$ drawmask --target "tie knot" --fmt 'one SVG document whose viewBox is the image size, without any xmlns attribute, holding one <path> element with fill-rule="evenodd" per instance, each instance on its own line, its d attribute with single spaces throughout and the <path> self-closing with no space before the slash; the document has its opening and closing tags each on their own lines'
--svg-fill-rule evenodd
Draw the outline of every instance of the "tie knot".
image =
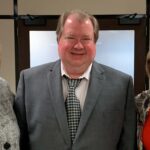
<svg viewBox="0 0 150 150">
<path fill-rule="evenodd" d="M 80 83 L 82 79 L 71 79 L 65 76 L 65 77 L 67 80 L 69 88 L 72 87 L 76 88 L 76 86 L 77 88 Z"/>
</svg>

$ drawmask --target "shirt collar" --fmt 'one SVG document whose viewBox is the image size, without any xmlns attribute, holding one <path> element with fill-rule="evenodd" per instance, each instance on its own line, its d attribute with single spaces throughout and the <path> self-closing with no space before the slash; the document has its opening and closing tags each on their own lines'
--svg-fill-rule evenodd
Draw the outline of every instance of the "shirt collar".
<svg viewBox="0 0 150 150">
<path fill-rule="evenodd" d="M 91 69 L 92 67 L 92 62 L 87 69 L 79 78 L 84 78 L 88 80 L 89 80 L 90 76 Z M 64 69 L 62 61 L 61 62 L 61 76 L 63 77 L 65 75 L 69 77 L 69 76 L 65 70 Z"/>
</svg>

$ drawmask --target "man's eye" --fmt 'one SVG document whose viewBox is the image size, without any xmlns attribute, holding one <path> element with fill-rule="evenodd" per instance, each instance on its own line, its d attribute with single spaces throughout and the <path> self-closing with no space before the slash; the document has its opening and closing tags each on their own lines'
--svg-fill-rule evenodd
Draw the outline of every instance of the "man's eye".
<svg viewBox="0 0 150 150">
<path fill-rule="evenodd" d="M 81 40 L 85 41 L 90 41 L 92 39 L 88 38 L 85 38 Z"/>
<path fill-rule="evenodd" d="M 76 39 L 73 37 L 66 37 L 66 39 L 72 40 Z"/>
<path fill-rule="evenodd" d="M 91 40 L 90 38 L 83 38 L 81 41 L 85 44 L 89 43 Z"/>
</svg>

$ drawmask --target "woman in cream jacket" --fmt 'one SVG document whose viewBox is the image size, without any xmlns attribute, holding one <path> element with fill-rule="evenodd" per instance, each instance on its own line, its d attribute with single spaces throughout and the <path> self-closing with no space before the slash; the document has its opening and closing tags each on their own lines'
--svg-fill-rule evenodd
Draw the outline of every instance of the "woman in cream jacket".
<svg viewBox="0 0 150 150">
<path fill-rule="evenodd" d="M 19 150 L 19 130 L 16 119 L 13 109 L 13 104 L 14 96 L 12 92 L 11 92 L 7 82 L 3 79 L 0 76 L 0 150 Z"/>
<path fill-rule="evenodd" d="M 13 108 L 14 95 L 11 91 L 7 82 L 7 81 L 0 77 L 0 150 L 19 150 L 19 128 L 17 122 L 16 117 L 14 113 Z M 1 49 L 0 51 L 0 61 L 1 59 Z"/>
</svg>

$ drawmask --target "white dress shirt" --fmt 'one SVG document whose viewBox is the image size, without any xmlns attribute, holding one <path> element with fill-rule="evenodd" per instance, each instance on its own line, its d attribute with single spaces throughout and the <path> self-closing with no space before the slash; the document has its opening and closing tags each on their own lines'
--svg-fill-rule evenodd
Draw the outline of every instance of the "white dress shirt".
<svg viewBox="0 0 150 150">
<path fill-rule="evenodd" d="M 81 111 L 82 111 L 84 106 L 85 100 L 87 93 L 89 83 L 90 75 L 92 64 L 88 67 L 88 69 L 83 73 L 85 74 L 83 74 L 78 78 L 82 78 L 82 79 L 79 85 L 76 89 L 75 93 L 77 98 L 80 102 Z M 69 76 L 64 69 L 62 62 L 61 63 L 61 70 L 62 80 L 63 92 L 64 100 L 66 100 L 68 93 L 68 85 L 67 81 L 64 77 L 64 75 L 65 75 L 70 78 Z"/>
</svg>

